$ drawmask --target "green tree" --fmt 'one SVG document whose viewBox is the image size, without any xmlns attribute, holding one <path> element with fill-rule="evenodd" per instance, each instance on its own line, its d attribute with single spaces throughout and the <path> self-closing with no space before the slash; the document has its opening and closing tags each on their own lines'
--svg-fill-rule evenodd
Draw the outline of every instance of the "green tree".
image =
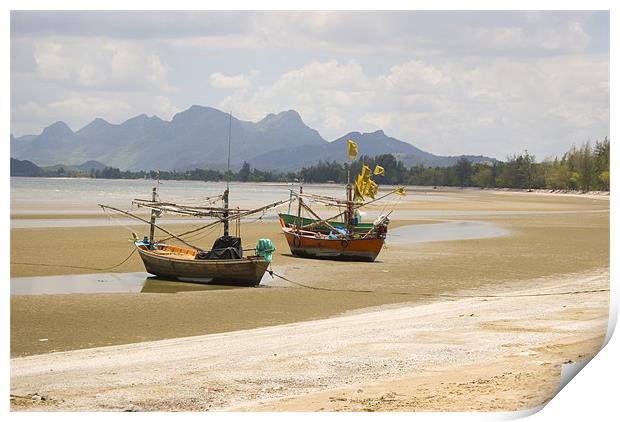
<svg viewBox="0 0 620 422">
<path fill-rule="evenodd" d="M 480 187 L 487 188 L 494 186 L 494 179 L 493 170 L 491 166 L 485 165 L 479 165 L 475 167 L 475 171 L 471 178 L 473 185 Z"/>
<path fill-rule="evenodd" d="M 249 178 L 250 174 L 250 165 L 245 160 L 239 172 L 239 180 L 243 182 L 247 182 Z"/>
<path fill-rule="evenodd" d="M 571 175 L 565 160 L 560 161 L 557 158 L 553 161 L 547 161 L 543 163 L 544 167 L 545 187 L 549 189 L 560 189 L 564 190 L 569 188 L 569 180 Z"/>
<path fill-rule="evenodd" d="M 467 159 L 461 156 L 455 165 L 455 172 L 459 183 L 461 187 L 467 186 L 471 186 L 471 176 L 473 172 L 472 166 L 471 162 Z"/>
<path fill-rule="evenodd" d="M 610 187 L 610 144 L 609 140 L 606 136 L 602 142 L 596 142 L 594 149 L 594 160 L 595 184 L 597 189 L 609 191 Z"/>
</svg>

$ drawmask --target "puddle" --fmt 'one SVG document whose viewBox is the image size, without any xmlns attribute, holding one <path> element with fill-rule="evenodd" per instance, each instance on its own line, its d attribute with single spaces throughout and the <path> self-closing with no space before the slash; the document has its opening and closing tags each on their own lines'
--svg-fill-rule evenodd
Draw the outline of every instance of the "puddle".
<svg viewBox="0 0 620 422">
<path fill-rule="evenodd" d="M 463 217 L 472 216 L 476 217 L 483 216 L 523 216 L 546 215 L 559 215 L 609 212 L 609 210 L 558 210 L 554 211 L 538 210 L 527 211 L 523 210 L 505 211 L 469 211 L 465 210 L 459 211 L 432 210 L 424 211 L 398 210 L 394 212 L 394 218 L 401 219 L 431 218 L 442 217 Z"/>
<path fill-rule="evenodd" d="M 184 282 L 157 278 L 145 272 L 132 272 L 128 273 L 107 273 L 51 276 L 29 277 L 19 277 L 11 278 L 11 295 L 33 295 L 82 293 L 90 294 L 101 293 L 173 293 L 195 291 L 239 289 L 243 287 Z"/>
<path fill-rule="evenodd" d="M 508 235 L 509 232 L 491 223 L 486 222 L 468 221 L 457 221 L 453 222 L 404 226 L 393 229 L 388 232 L 387 241 L 387 245 L 400 245 L 439 241 L 479 239 L 497 237 Z"/>
</svg>

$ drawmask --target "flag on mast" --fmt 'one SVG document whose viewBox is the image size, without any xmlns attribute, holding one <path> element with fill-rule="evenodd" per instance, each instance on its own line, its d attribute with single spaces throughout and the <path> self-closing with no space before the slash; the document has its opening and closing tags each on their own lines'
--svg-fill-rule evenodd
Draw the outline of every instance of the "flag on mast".
<svg viewBox="0 0 620 422">
<path fill-rule="evenodd" d="M 348 140 L 348 160 L 352 160 L 351 161 L 355 160 L 358 152 L 358 148 L 357 144 L 353 141 L 352 140 Z"/>
</svg>

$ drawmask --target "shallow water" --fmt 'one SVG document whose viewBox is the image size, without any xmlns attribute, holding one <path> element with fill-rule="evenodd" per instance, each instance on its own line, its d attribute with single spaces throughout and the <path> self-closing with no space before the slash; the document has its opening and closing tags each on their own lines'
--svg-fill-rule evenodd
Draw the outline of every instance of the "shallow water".
<svg viewBox="0 0 620 422">
<path fill-rule="evenodd" d="M 607 213 L 609 211 L 605 209 L 599 210 L 517 210 L 494 210 L 490 211 L 470 210 L 461 210 L 449 211 L 441 210 L 423 211 L 397 210 L 398 219 L 436 218 L 441 217 L 459 217 L 502 216 L 550 215 L 587 214 Z"/>
<path fill-rule="evenodd" d="M 16 213 L 34 213 L 48 209 L 56 211 L 83 209 L 99 210 L 98 203 L 121 207 L 128 207 L 134 198 L 150 198 L 152 188 L 157 184 L 151 180 L 66 179 L 43 178 L 11 177 L 11 212 Z M 284 183 L 230 183 L 230 204 L 244 208 L 269 203 L 288 198 L 291 185 Z M 182 181 L 162 181 L 158 188 L 161 199 L 172 202 L 192 202 L 221 194 L 226 186 L 226 182 Z M 304 190 L 309 193 L 328 195 L 345 198 L 344 186 L 333 184 L 324 185 L 305 185 Z"/>
<path fill-rule="evenodd" d="M 112 218 L 96 218 L 52 219 L 11 219 L 11 229 L 59 228 L 76 227 L 102 227 L 129 226 L 138 227 L 147 224 L 134 219 L 123 217 L 114 217 Z M 208 218 L 201 219 L 177 218 L 166 218 L 157 220 L 157 224 L 163 227 L 170 225 L 183 224 L 194 225 L 207 224 L 215 220 Z M 272 215 L 264 215 L 261 220 L 277 221 L 277 216 Z M 242 218 L 242 221 L 253 221 L 257 218 Z M 148 220 L 149 216 L 140 216 Z"/>
<path fill-rule="evenodd" d="M 234 286 L 214 285 L 200 283 L 182 282 L 157 278 L 145 272 L 130 272 L 126 273 L 103 273 L 32 277 L 21 277 L 11 278 L 11 295 L 35 295 L 85 293 L 89 294 L 102 293 L 174 293 L 190 291 L 225 290 L 239 288 Z"/>
<path fill-rule="evenodd" d="M 386 241 L 387 245 L 403 245 L 439 241 L 448 241 L 478 239 L 505 236 L 509 234 L 509 232 L 491 223 L 474 221 L 455 221 L 453 222 L 402 226 L 389 231 Z"/>
<path fill-rule="evenodd" d="M 12 177 L 10 181 L 11 191 L 11 214 L 33 214 L 42 213 L 65 214 L 77 213 L 84 214 L 101 212 L 97 204 L 101 203 L 126 209 L 134 198 L 149 198 L 156 182 L 149 180 L 66 179 L 45 178 Z M 232 182 L 230 186 L 230 203 L 241 208 L 250 208 L 288 199 L 290 188 L 298 189 L 297 185 L 282 183 L 246 183 Z M 182 181 L 162 181 L 158 188 L 161 199 L 178 203 L 198 201 L 205 198 L 221 194 L 226 186 L 226 182 Z M 308 184 L 303 186 L 306 193 L 317 194 L 345 198 L 345 186 L 338 184 Z M 460 200 L 452 195 L 448 195 L 429 192 L 418 187 L 406 187 L 411 191 L 418 191 L 418 194 L 406 197 L 408 201 Z M 391 188 L 383 185 L 382 191 Z"/>
</svg>

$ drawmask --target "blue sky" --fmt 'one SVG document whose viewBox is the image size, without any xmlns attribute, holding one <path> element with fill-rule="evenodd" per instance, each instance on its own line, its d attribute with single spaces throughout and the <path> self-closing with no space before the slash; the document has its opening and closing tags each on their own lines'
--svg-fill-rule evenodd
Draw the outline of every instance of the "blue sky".
<svg viewBox="0 0 620 422">
<path fill-rule="evenodd" d="M 166 119 L 196 103 L 233 112 L 237 118 L 256 121 L 273 112 L 294 109 L 328 141 L 352 131 L 384 130 L 388 134 L 435 154 L 484 154 L 501 158 L 527 149 L 539 159 L 563 153 L 572 145 L 609 136 L 609 14 L 605 12 L 572 11 L 424 12 L 420 11 L 340 12 L 51 12 L 40 11 L 11 13 L 11 131 L 14 135 L 39 134 L 45 126 L 62 119 L 75 131 L 99 116 L 115 124 L 142 113 Z"/>
</svg>

